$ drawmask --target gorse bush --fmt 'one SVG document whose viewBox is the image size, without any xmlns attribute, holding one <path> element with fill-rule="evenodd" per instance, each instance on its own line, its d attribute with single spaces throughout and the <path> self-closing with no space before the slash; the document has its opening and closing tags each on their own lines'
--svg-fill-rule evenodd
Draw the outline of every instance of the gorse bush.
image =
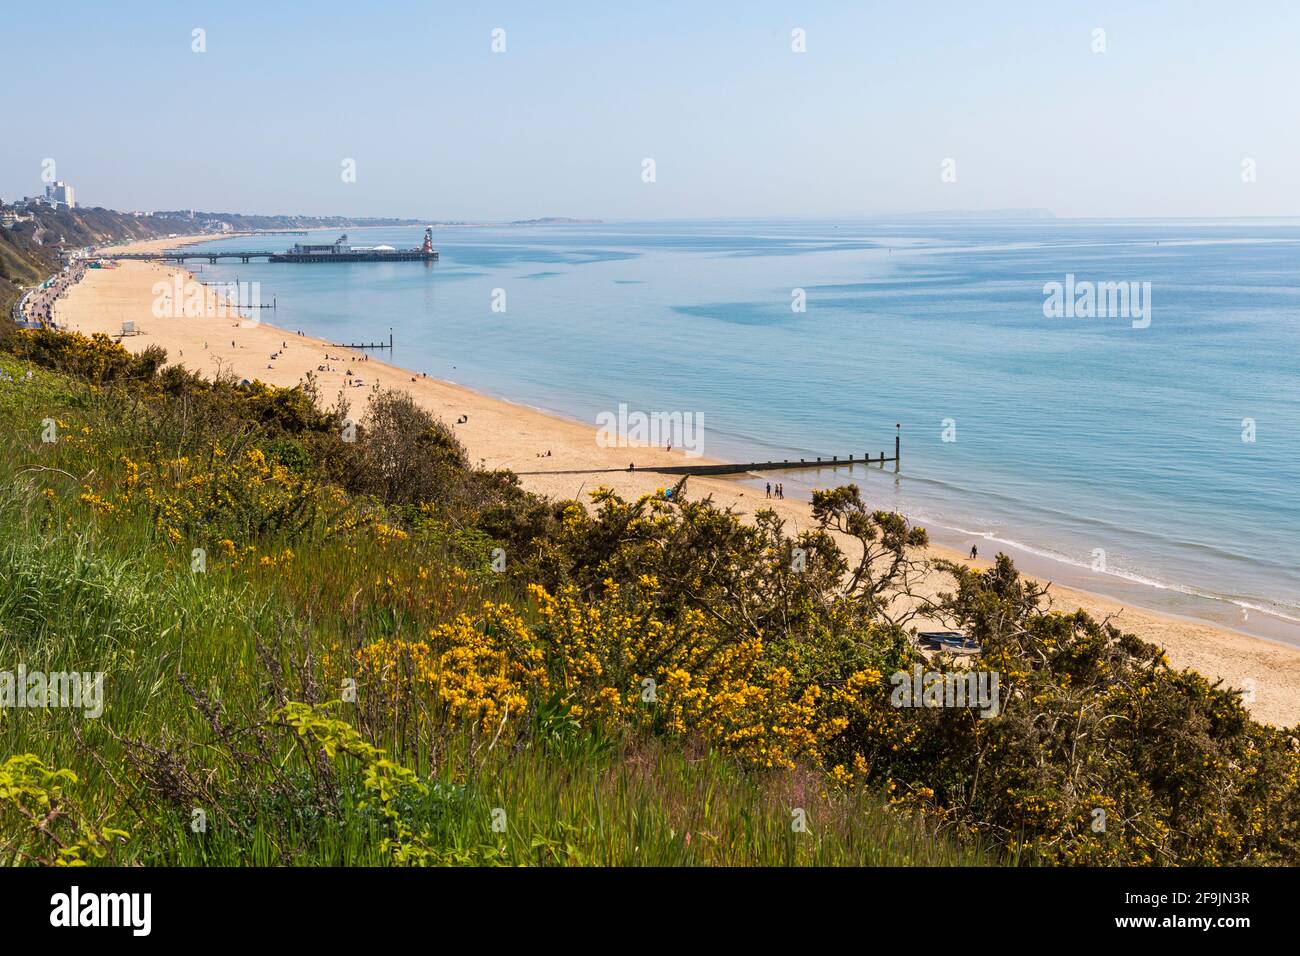
<svg viewBox="0 0 1300 956">
<path fill-rule="evenodd" d="M 1169 668 L 1163 651 L 1083 614 L 1043 613 L 1044 589 L 1023 581 L 1003 555 L 994 568 L 980 574 L 947 564 L 958 585 L 950 604 L 956 621 L 982 641 L 982 665 L 1003 673 L 1005 705 L 998 721 L 947 722 L 914 753 L 912 775 L 926 774 L 954 810 L 1001 828 L 1008 843 L 1072 862 L 1224 865 L 1242 862 L 1295 863 L 1300 807 L 1296 802 L 1300 752 L 1297 729 L 1282 731 L 1255 723 L 1242 705 L 1240 694 L 1212 684 L 1195 672 Z M 1098 820 L 1106 823 L 1105 839 L 1092 831 Z"/>
<path fill-rule="evenodd" d="M 415 505 L 437 501 L 456 485 L 456 478 L 469 470 L 468 454 L 449 428 L 421 408 L 407 395 L 389 390 L 381 393 L 373 399 L 364 421 L 364 440 L 358 443 L 348 480 L 349 490 L 362 494 L 369 494 L 389 504 Z"/>
<path fill-rule="evenodd" d="M 47 329 L 21 331 L 9 327 L 0 332 L 0 346 L 13 353 L 47 368 L 55 369 L 100 385 L 133 382 L 147 382 L 153 379 L 166 360 L 166 352 L 161 347 L 152 346 L 135 355 L 122 348 L 101 332 L 88 337 L 77 333 L 60 332 Z"/>
<path fill-rule="evenodd" d="M 0 712 L 11 753 L 30 753 L 48 773 L 73 766 L 91 799 L 83 857 L 198 863 L 828 862 L 985 861 L 971 840 L 1017 862 L 1137 864 L 1297 863 L 1299 759 L 1295 734 L 1252 722 L 1236 693 L 1169 666 L 1161 651 L 1083 613 L 1061 613 L 1003 557 L 983 573 L 940 561 L 950 593 L 924 593 L 926 534 L 898 515 L 869 509 L 852 485 L 814 494 L 815 527 L 792 537 L 771 511 L 746 520 L 678 488 L 632 502 L 599 488 L 588 503 L 547 501 L 522 491 L 511 474 L 475 470 L 453 432 L 399 393 L 379 394 L 351 434 L 344 402 L 324 410 L 312 382 L 296 390 L 201 378 L 173 368 L 132 371 L 112 342 L 25 341 L 12 348 L 42 365 L 72 370 L 86 382 L 14 377 L 0 399 L 8 424 L 0 600 L 3 646 L 53 670 L 73 648 L 111 674 L 102 720 Z M 897 676 L 919 667 L 961 680 L 979 671 L 998 675 L 997 713 L 966 707 L 896 707 Z M 981 653 L 964 661 L 919 652 L 907 625 L 919 612 L 970 632 Z M 721 810 L 691 803 L 698 778 L 683 754 L 694 753 L 735 804 Z M 89 584 L 130 568 L 122 618 L 107 619 Z M 38 534 L 59 562 L 84 553 L 88 563 L 65 579 L 31 565 Z M 31 849 L 28 815 L 0 824 L 27 841 L 21 859 L 55 862 Z M 625 831 L 610 837 L 601 802 L 628 809 Z M 593 775 L 589 804 L 566 797 L 575 775 Z M 130 840 L 98 823 L 131 811 Z M 57 420 L 59 441 L 41 442 L 39 422 Z M 789 826 L 796 808 L 812 821 L 804 832 Z M 510 555 L 502 572 L 491 563 L 496 548 Z M 157 600 L 140 607 L 141 585 Z"/>
</svg>

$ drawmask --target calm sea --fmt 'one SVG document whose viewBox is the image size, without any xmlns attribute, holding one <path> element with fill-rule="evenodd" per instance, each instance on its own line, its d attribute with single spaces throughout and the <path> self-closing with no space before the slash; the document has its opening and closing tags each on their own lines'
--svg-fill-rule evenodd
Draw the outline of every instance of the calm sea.
<svg viewBox="0 0 1300 956">
<path fill-rule="evenodd" d="M 895 423 L 902 423 L 903 467 L 837 473 L 858 482 L 872 501 L 915 517 L 941 540 L 990 556 L 1001 549 L 1038 574 L 1134 602 L 1300 643 L 1300 221 L 911 220 L 902 221 L 709 221 L 435 229 L 438 264 L 203 265 L 202 279 L 260 281 L 262 300 L 277 299 L 274 324 L 341 341 L 396 338 L 396 363 L 593 424 L 598 413 L 619 408 L 702 413 L 708 457 L 744 460 L 891 451 Z M 1047 318 L 1044 284 L 1084 281 L 1150 283 L 1149 326 L 1129 318 Z M 419 245 L 422 229 L 351 230 L 356 244 Z M 789 495 L 834 483 L 831 472 L 784 477 Z M 224 240 L 221 246 L 284 248 L 294 237 Z"/>
</svg>

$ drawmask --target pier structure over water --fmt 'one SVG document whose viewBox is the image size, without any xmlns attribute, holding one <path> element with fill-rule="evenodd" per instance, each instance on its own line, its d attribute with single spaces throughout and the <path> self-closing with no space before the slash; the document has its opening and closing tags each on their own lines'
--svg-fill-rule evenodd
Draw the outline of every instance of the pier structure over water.
<svg viewBox="0 0 1300 956">
<path fill-rule="evenodd" d="M 153 253 L 138 252 L 134 253 L 108 253 L 96 256 L 97 259 L 117 261 L 127 260 L 180 262 L 205 259 L 214 264 L 223 259 L 238 259 L 242 262 L 247 263 L 254 259 L 270 259 L 278 253 L 266 250 L 238 250 L 214 252 L 179 249 Z"/>
<path fill-rule="evenodd" d="M 346 233 L 333 243 L 321 244 L 296 244 L 286 251 L 256 250 L 205 250 L 193 247 L 186 247 L 158 252 L 129 252 L 107 253 L 94 257 L 103 260 L 127 260 L 177 262 L 206 259 L 212 265 L 223 259 L 248 263 L 255 259 L 264 259 L 272 263 L 379 262 L 404 261 L 437 261 L 440 254 L 432 247 L 432 227 L 425 229 L 423 244 L 418 248 L 398 249 L 385 245 L 366 247 L 348 245 Z"/>
</svg>

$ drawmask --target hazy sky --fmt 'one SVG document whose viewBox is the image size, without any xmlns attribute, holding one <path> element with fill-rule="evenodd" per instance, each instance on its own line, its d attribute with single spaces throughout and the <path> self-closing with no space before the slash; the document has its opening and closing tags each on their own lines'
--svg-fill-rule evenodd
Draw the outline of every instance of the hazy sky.
<svg viewBox="0 0 1300 956">
<path fill-rule="evenodd" d="M 0 144 L 0 196 L 39 193 L 42 160 L 50 158 L 84 203 L 123 209 L 194 208 L 223 211 L 495 219 L 554 215 L 603 218 L 842 216 L 933 210 L 1044 207 L 1070 217 L 1300 215 L 1300 2 L 1065 2 L 764 2 L 600 3 L 297 2 L 115 3 L 5 4 L 4 131 Z M 806 30 L 806 53 L 792 51 L 794 29 Z M 194 29 L 205 30 L 206 52 L 192 52 Z M 505 30 L 505 53 L 491 51 L 496 28 Z M 342 181 L 346 159 L 355 160 L 356 182 Z M 945 159 L 955 160 L 956 182 L 943 181 Z M 655 182 L 642 181 L 646 158 L 655 160 Z M 1256 182 L 1242 182 L 1245 160 L 1253 160 Z M 1096 29 L 1104 30 L 1105 52 L 1094 52 Z"/>
</svg>

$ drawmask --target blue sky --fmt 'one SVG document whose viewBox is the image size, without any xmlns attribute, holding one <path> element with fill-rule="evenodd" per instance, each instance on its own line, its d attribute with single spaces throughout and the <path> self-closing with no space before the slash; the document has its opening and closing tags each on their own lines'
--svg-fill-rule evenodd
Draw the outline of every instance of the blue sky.
<svg viewBox="0 0 1300 956">
<path fill-rule="evenodd" d="M 301 2 L 123 3 L 10 4 L 5 12 L 5 133 L 0 143 L 0 196 L 39 192 L 42 159 L 50 158 L 84 203 L 127 209 L 173 208 L 482 219 L 570 216 L 604 218 L 848 216 L 937 210 L 1043 207 L 1071 217 L 1300 215 L 1300 5 L 1291 0 L 1219 2 L 842 2 L 590 3 Z M 206 30 L 206 53 L 191 52 L 193 29 Z M 806 30 L 807 53 L 790 49 L 795 28 Z M 490 49 L 495 28 L 505 29 L 505 53 Z M 942 181 L 943 160 L 955 159 L 956 182 Z M 1093 53 L 1094 29 L 1105 30 L 1105 53 Z M 655 182 L 642 182 L 645 158 L 655 160 Z M 340 176 L 346 158 L 356 162 L 355 183 Z M 1244 160 L 1254 161 L 1255 182 L 1242 182 Z"/>
</svg>

